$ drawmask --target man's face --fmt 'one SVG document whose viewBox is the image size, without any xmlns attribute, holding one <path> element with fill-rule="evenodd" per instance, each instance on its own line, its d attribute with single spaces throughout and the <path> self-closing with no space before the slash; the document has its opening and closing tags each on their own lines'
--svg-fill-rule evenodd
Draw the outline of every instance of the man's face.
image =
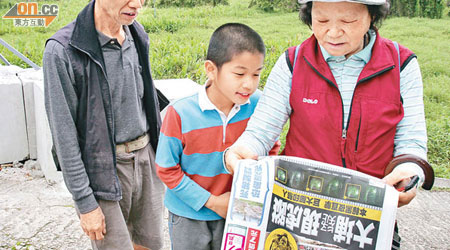
<svg viewBox="0 0 450 250">
<path fill-rule="evenodd" d="M 137 16 L 145 1 L 146 0 L 97 0 L 100 8 L 103 13 L 104 14 L 113 20 L 114 20 L 115 24 L 122 26 L 125 25 L 130 25 L 133 23 Z"/>
</svg>

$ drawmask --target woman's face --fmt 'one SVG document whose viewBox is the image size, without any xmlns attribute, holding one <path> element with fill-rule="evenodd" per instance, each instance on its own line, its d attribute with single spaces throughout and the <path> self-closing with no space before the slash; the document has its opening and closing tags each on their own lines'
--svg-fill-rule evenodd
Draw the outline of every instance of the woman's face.
<svg viewBox="0 0 450 250">
<path fill-rule="evenodd" d="M 320 45 L 332 56 L 344 56 L 348 57 L 362 50 L 364 43 L 364 36 L 367 32 L 370 26 L 371 20 L 367 6 L 359 3 L 345 2 L 320 2 L 314 1 L 312 7 L 311 13 L 312 21 L 312 30 Z"/>
</svg>

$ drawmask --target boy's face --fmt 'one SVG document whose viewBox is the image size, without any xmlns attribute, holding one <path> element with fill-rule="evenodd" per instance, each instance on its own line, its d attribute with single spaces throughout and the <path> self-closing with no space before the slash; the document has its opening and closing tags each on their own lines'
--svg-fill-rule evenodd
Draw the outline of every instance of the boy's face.
<svg viewBox="0 0 450 250">
<path fill-rule="evenodd" d="M 226 113 L 232 108 L 234 104 L 243 104 L 247 102 L 250 97 L 256 90 L 259 84 L 260 74 L 263 67 L 264 55 L 260 53 L 253 53 L 246 51 L 236 55 L 228 62 L 223 64 L 219 70 L 215 64 L 210 61 L 205 62 L 205 67 L 208 77 L 212 84 L 207 90 L 208 96 L 213 103 L 221 110 Z"/>
</svg>

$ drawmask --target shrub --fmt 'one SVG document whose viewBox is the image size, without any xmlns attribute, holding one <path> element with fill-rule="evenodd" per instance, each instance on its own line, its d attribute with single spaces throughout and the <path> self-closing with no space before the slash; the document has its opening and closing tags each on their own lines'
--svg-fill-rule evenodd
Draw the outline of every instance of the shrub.
<svg viewBox="0 0 450 250">
<path fill-rule="evenodd" d="M 277 9 L 292 11 L 296 11 L 299 9 L 299 5 L 297 0 L 287 0 L 289 1 L 283 0 L 251 0 L 249 6 L 249 8 L 256 6 L 261 9 L 267 12 L 271 12 Z"/>
<path fill-rule="evenodd" d="M 149 33 L 157 33 L 163 31 L 173 33 L 186 26 L 186 23 L 178 19 L 156 18 L 152 18 L 145 20 L 141 20 L 141 24 L 143 25 L 146 32 Z"/>
<path fill-rule="evenodd" d="M 202 5 L 213 4 L 211 5 L 215 6 L 219 4 L 228 4 L 227 0 L 159 0 L 158 5 L 163 6 L 167 6 L 186 7 L 192 7 Z"/>
<path fill-rule="evenodd" d="M 450 119 L 447 117 L 441 117 L 443 119 L 429 123 L 427 123 L 428 133 L 428 153 L 430 160 L 430 162 L 435 170 L 437 176 L 440 176 L 446 178 L 450 178 L 450 165 L 449 161 L 450 157 L 450 150 L 448 146 L 450 143 L 450 139 L 448 131 L 450 131 Z"/>
<path fill-rule="evenodd" d="M 444 7 L 444 0 L 391 0 L 391 14 L 395 16 L 416 17 L 440 18 L 442 18 L 442 15 Z"/>
</svg>

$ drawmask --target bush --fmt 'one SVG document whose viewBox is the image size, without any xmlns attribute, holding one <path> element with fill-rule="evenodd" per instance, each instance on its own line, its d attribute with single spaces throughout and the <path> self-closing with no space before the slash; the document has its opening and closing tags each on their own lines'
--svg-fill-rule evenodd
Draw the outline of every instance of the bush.
<svg viewBox="0 0 450 250">
<path fill-rule="evenodd" d="M 449 161 L 450 157 L 450 150 L 448 146 L 450 143 L 450 139 L 448 131 L 450 131 L 450 119 L 447 117 L 442 117 L 442 119 L 431 123 L 427 123 L 428 131 L 428 154 L 432 165 L 437 175 L 446 178 L 450 178 L 450 165 Z"/>
<path fill-rule="evenodd" d="M 271 12 L 277 9 L 292 11 L 296 11 L 299 9 L 299 5 L 297 0 L 287 0 L 289 1 L 283 0 L 251 0 L 249 6 L 249 8 L 256 6 L 261 9 L 267 12 Z"/>
<path fill-rule="evenodd" d="M 444 7 L 444 0 L 391 0 L 391 14 L 395 16 L 416 17 L 422 17 L 433 18 L 437 19 L 442 18 L 442 15 Z"/>
<path fill-rule="evenodd" d="M 152 19 L 142 20 L 141 23 L 144 27 L 145 31 L 148 33 L 156 33 L 164 31 L 167 32 L 173 33 L 186 26 L 188 24 L 187 23 L 175 18 L 171 19 L 163 18 L 150 18 Z"/>
<path fill-rule="evenodd" d="M 192 7 L 202 5 L 213 4 L 211 5 L 215 6 L 219 4 L 228 4 L 227 0 L 159 0 L 158 5 L 161 6 L 167 6 L 186 7 Z"/>
</svg>

